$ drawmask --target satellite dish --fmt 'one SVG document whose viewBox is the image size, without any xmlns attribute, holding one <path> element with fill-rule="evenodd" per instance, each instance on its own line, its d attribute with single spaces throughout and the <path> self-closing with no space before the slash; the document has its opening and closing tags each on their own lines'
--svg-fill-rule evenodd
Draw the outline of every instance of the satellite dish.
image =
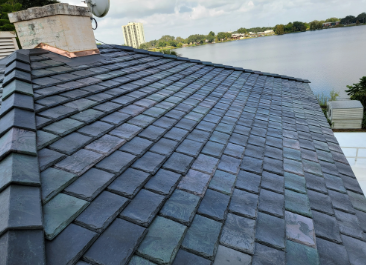
<svg viewBox="0 0 366 265">
<path fill-rule="evenodd" d="M 86 3 L 91 10 L 94 16 L 95 15 L 97 17 L 104 17 L 108 12 L 110 8 L 110 0 L 85 0 Z"/>
</svg>

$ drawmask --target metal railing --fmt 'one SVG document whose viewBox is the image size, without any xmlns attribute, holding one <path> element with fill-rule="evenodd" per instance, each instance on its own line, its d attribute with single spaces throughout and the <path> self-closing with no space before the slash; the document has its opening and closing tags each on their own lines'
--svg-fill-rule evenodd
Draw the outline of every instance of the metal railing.
<svg viewBox="0 0 366 265">
<path fill-rule="evenodd" d="M 366 157 L 361 157 L 357 154 L 359 154 L 359 150 L 362 149 L 366 150 L 366 147 L 341 147 L 341 149 L 356 149 L 356 156 L 346 156 L 346 158 L 355 158 L 355 164 L 357 161 L 357 159 L 366 159 Z"/>
</svg>

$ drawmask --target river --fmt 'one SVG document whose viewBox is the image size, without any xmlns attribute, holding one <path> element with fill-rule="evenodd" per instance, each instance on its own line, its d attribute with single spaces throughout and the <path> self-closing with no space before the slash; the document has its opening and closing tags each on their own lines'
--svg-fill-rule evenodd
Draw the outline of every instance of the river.
<svg viewBox="0 0 366 265">
<path fill-rule="evenodd" d="M 312 88 L 315 94 L 323 93 L 327 95 L 333 90 L 340 93 L 341 97 L 346 97 L 346 85 L 350 85 L 359 81 L 362 76 L 366 76 L 366 26 L 357 26 L 359 27 L 340 28 L 289 34 L 278 36 L 270 36 L 213 44 L 177 49 L 176 51 L 184 57 L 250 69 L 296 77 L 310 80 Z"/>
</svg>

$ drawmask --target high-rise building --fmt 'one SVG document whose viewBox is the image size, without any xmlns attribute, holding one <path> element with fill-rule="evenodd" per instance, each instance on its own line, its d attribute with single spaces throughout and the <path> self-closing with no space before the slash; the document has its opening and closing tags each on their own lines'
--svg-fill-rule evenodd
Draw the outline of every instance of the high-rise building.
<svg viewBox="0 0 366 265">
<path fill-rule="evenodd" d="M 139 48 L 141 44 L 145 43 L 145 38 L 144 33 L 143 24 L 138 22 L 130 22 L 126 25 L 122 26 L 123 33 L 125 42 L 126 45 L 135 48 Z"/>
</svg>

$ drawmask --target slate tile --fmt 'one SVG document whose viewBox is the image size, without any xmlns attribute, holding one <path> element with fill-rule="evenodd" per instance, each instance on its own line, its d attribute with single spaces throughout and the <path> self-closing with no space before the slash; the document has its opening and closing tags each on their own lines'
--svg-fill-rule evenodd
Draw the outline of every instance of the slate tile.
<svg viewBox="0 0 366 265">
<path fill-rule="evenodd" d="M 332 202 L 329 196 L 321 193 L 309 190 L 307 191 L 308 195 L 311 209 L 313 209 L 330 215 L 334 215 L 333 207 L 332 206 Z"/>
<path fill-rule="evenodd" d="M 91 137 L 80 134 L 75 132 L 75 133 L 70 134 L 62 138 L 49 146 L 49 148 L 62 153 L 69 155 L 73 154 L 75 152 L 90 142 L 92 139 Z"/>
<path fill-rule="evenodd" d="M 33 96 L 33 90 L 32 85 L 22 81 L 18 80 L 13 80 L 13 81 L 6 85 L 4 86 L 3 84 L 3 91 L 2 100 L 4 100 L 8 98 L 11 95 L 16 92 L 21 94 Z"/>
<path fill-rule="evenodd" d="M 54 240 L 50 241 L 46 241 L 46 260 L 47 264 L 57 265 L 66 264 L 68 263 L 73 264 L 78 261 L 85 251 L 93 243 L 97 236 L 97 233 L 91 231 L 74 224 L 71 224 L 65 228 Z"/>
<path fill-rule="evenodd" d="M 107 123 L 99 121 L 97 121 L 89 125 L 85 126 L 78 130 L 78 132 L 89 136 L 96 137 L 98 138 L 99 137 L 103 135 L 114 127 L 113 126 Z"/>
<path fill-rule="evenodd" d="M 242 158 L 242 157 L 244 153 L 245 148 L 241 146 L 229 143 L 226 147 L 225 151 L 223 152 L 227 155 L 229 155 L 238 158 Z"/>
<path fill-rule="evenodd" d="M 207 174 L 197 171 L 193 170 L 189 170 L 187 174 L 181 180 L 178 185 L 178 188 L 189 192 L 202 197 L 206 190 L 208 186 L 208 184 L 211 178 L 211 176 Z"/>
<path fill-rule="evenodd" d="M 184 265 L 188 264 L 203 265 L 210 265 L 211 263 L 211 261 L 203 258 L 194 254 L 188 252 L 181 249 L 178 252 L 174 261 L 172 264 L 175 265 Z"/>
<path fill-rule="evenodd" d="M 230 199 L 230 197 L 219 192 L 217 192 L 213 190 L 208 189 L 202 201 L 198 210 L 198 213 L 202 215 L 222 222 L 226 215 L 227 211 L 227 207 L 229 203 Z"/>
<path fill-rule="evenodd" d="M 60 170 L 52 168 L 47 169 L 41 173 L 42 193 L 42 200 L 43 204 L 47 203 L 50 200 L 60 192 L 71 183 L 75 180 L 76 176 L 76 175 Z"/>
<path fill-rule="evenodd" d="M 308 218 L 286 211 L 285 216 L 286 214 L 285 220 L 286 218 L 286 231 L 287 239 L 315 248 L 315 238 L 314 225 L 312 219 Z"/>
<path fill-rule="evenodd" d="M 255 251 L 253 259 L 252 265 L 270 265 L 272 264 L 285 265 L 285 252 L 260 244 L 256 243 L 255 246 Z"/>
<path fill-rule="evenodd" d="M 156 175 L 151 178 L 145 186 L 145 189 L 147 189 L 163 195 L 167 195 L 172 193 L 173 190 L 176 186 L 181 176 L 181 175 L 175 173 L 167 170 L 161 169 L 156 173 Z"/>
<path fill-rule="evenodd" d="M 311 213 L 309 200 L 307 195 L 306 194 L 302 194 L 286 189 L 285 192 L 285 206 L 286 210 L 306 216 L 311 217 L 312 217 Z"/>
<path fill-rule="evenodd" d="M 126 264 L 133 254 L 135 250 L 139 244 L 142 240 L 146 233 L 146 229 L 139 226 L 126 221 L 120 219 L 116 219 L 96 241 L 84 256 L 84 260 L 97 264 Z"/>
<path fill-rule="evenodd" d="M 53 121 L 50 119 L 38 116 L 36 116 L 36 128 L 38 129 L 42 128 L 42 127 L 47 125 L 51 123 Z"/>
<path fill-rule="evenodd" d="M 355 210 L 356 209 L 365 212 L 366 212 L 366 200 L 365 196 L 364 196 L 360 194 L 355 193 L 351 191 L 347 191 L 350 200 Z"/>
<path fill-rule="evenodd" d="M 196 215 L 194 219 L 192 224 L 188 230 L 183 242 L 182 245 L 183 248 L 188 250 L 191 252 L 209 259 L 213 259 L 216 248 L 217 248 L 218 240 L 222 224 L 220 223 L 199 215 Z M 204 237 L 205 241 L 200 240 Z"/>
<path fill-rule="evenodd" d="M 152 125 L 149 126 L 138 135 L 141 137 L 143 137 L 149 140 L 154 141 L 154 142 L 158 140 L 165 134 L 166 130 L 167 129 L 159 127 Z"/>
<path fill-rule="evenodd" d="M 62 120 L 51 124 L 43 128 L 43 130 L 51 133 L 56 134 L 60 136 L 64 136 L 80 128 L 84 125 L 83 123 L 72 119 L 67 118 Z"/>
<path fill-rule="evenodd" d="M 77 109 L 64 106 L 59 106 L 40 112 L 39 115 L 49 118 L 59 120 L 71 115 L 77 113 Z"/>
<path fill-rule="evenodd" d="M 126 140 L 116 137 L 109 135 L 104 135 L 102 137 L 86 146 L 85 149 L 86 149 L 107 155 L 109 154 L 123 145 L 126 141 Z"/>
<path fill-rule="evenodd" d="M 2 206 L 0 209 L 0 216 L 2 217 L 0 221 L 0 235 L 7 230 L 32 229 L 41 229 L 43 224 L 42 221 L 42 214 L 41 205 L 39 204 L 40 198 L 40 192 L 38 187 L 31 187 L 16 185 L 9 185 L 5 190 L 0 193 L 0 203 Z"/>
<path fill-rule="evenodd" d="M 356 215 L 350 214 L 340 211 L 335 210 L 335 215 L 338 222 L 341 233 L 352 237 L 361 239 L 362 241 L 364 235 L 359 223 L 359 221 Z"/>
<path fill-rule="evenodd" d="M 313 210 L 312 215 L 313 213 L 313 218 L 316 236 L 319 237 L 324 238 L 328 240 L 333 242 L 340 243 L 342 242 L 340 235 L 339 226 L 335 217 L 330 216 Z"/>
<path fill-rule="evenodd" d="M 322 169 L 320 165 L 318 163 L 310 161 L 304 160 L 302 160 L 304 171 L 306 172 L 320 176 L 323 176 Z"/>
<path fill-rule="evenodd" d="M 136 135 L 143 129 L 139 127 L 134 125 L 125 123 L 111 131 L 110 133 L 111 135 L 126 139 L 127 140 L 129 140 L 136 136 Z"/>
<path fill-rule="evenodd" d="M 284 170 L 288 172 L 303 176 L 304 174 L 303 169 L 303 165 L 301 163 L 294 160 L 286 159 L 285 157 L 284 162 Z"/>
<path fill-rule="evenodd" d="M 151 152 L 147 152 L 139 159 L 132 165 L 133 167 L 149 173 L 153 173 L 154 174 L 160 167 L 165 160 L 165 156 L 161 155 Z"/>
<path fill-rule="evenodd" d="M 356 265 L 364 263 L 364 261 L 366 257 L 366 243 L 357 239 L 343 235 L 342 236 L 342 240 L 345 247 L 348 253 L 349 260 L 352 265 Z"/>
<path fill-rule="evenodd" d="M 196 157 L 198 156 L 204 144 L 205 143 L 201 143 L 187 139 L 180 144 L 176 151 L 181 153 Z"/>
<path fill-rule="evenodd" d="M 76 109 L 79 111 L 83 111 L 88 109 L 96 105 L 98 103 L 96 102 L 85 98 L 81 98 L 74 101 L 69 102 L 65 104 L 64 105 L 64 106 Z"/>
<path fill-rule="evenodd" d="M 35 117 L 34 112 L 24 110 L 16 108 L 11 110 L 3 116 L 1 117 L 0 122 L 0 135 L 2 135 L 6 132 L 13 127 L 35 131 L 36 127 L 35 122 Z"/>
<path fill-rule="evenodd" d="M 276 174 L 270 173 L 266 171 L 263 171 L 262 176 L 262 178 L 261 187 L 278 193 L 284 193 L 284 177 Z"/>
<path fill-rule="evenodd" d="M 138 256 L 133 256 L 128 264 L 129 265 L 155 265 L 156 263 L 151 262 L 145 259 Z"/>
<path fill-rule="evenodd" d="M 315 191 L 323 193 L 327 193 L 327 189 L 325 185 L 325 179 L 321 177 L 309 173 L 305 173 L 304 176 L 305 176 L 307 189 L 315 190 Z"/>
<path fill-rule="evenodd" d="M 283 166 L 284 168 L 283 161 L 281 160 L 274 159 L 266 157 L 264 159 L 263 169 L 269 172 L 271 172 L 279 175 L 283 175 Z"/>
<path fill-rule="evenodd" d="M 264 213 L 259 212 L 257 221 L 256 240 L 261 243 L 283 250 L 285 249 L 285 220 L 280 218 L 275 217 Z"/>
<path fill-rule="evenodd" d="M 255 228 L 255 220 L 253 220 L 242 217 L 229 213 L 222 231 L 220 239 L 220 243 L 234 249 L 251 254 L 255 253 L 254 252 Z"/>
<path fill-rule="evenodd" d="M 316 152 L 305 149 L 302 148 L 301 150 L 301 154 L 302 158 L 307 160 L 315 162 L 319 162 L 319 160 L 318 160 Z"/>
<path fill-rule="evenodd" d="M 285 179 L 285 188 L 291 190 L 301 193 L 307 194 L 306 193 L 305 182 L 305 178 L 301 176 L 286 172 L 285 173 L 284 175 Z"/>
<path fill-rule="evenodd" d="M 327 240 L 324 240 L 320 238 L 316 238 L 317 248 L 319 255 L 320 264 L 331 265 L 331 264 L 336 265 L 346 265 L 344 264 L 350 265 L 347 252 L 344 246 L 342 245 L 336 244 Z"/>
<path fill-rule="evenodd" d="M 281 194 L 276 193 L 263 189 L 262 188 L 259 197 L 259 206 L 258 208 L 259 210 L 273 215 L 282 218 L 284 214 L 284 205 L 285 199 L 283 195 Z"/>
<path fill-rule="evenodd" d="M 174 127 L 170 131 L 165 134 L 165 138 L 166 138 L 180 142 L 186 137 L 189 132 L 186 130 Z"/>
<path fill-rule="evenodd" d="M 39 186 L 40 184 L 38 161 L 36 157 L 25 155 L 12 153 L 4 158 L 0 163 L 0 172 L 2 172 L 2 176 L 0 179 L 0 191 L 7 187 L 10 183 L 16 183 L 29 186 Z"/>
<path fill-rule="evenodd" d="M 353 207 L 350 199 L 348 195 L 334 191 L 330 190 L 328 190 L 329 195 L 332 201 L 333 207 L 340 210 L 345 211 L 350 213 L 355 214 L 355 211 Z"/>
<path fill-rule="evenodd" d="M 287 251 L 286 260 L 286 264 L 294 264 L 305 265 L 310 264 L 319 265 L 319 258 L 317 250 L 313 248 L 288 240 L 286 242 L 286 253 Z"/>
<path fill-rule="evenodd" d="M 120 215 L 120 217 L 143 226 L 147 227 L 151 222 L 159 210 L 164 200 L 164 196 L 142 189 L 136 196 L 127 207 L 123 211 Z"/>
<path fill-rule="evenodd" d="M 235 184 L 236 178 L 236 176 L 223 171 L 217 170 L 214 175 L 209 185 L 210 188 L 225 194 L 230 195 L 232 192 Z"/>
<path fill-rule="evenodd" d="M 48 240 L 52 240 L 63 230 L 87 207 L 89 203 L 86 201 L 79 199 L 73 197 L 65 194 L 60 193 L 46 204 L 44 205 L 43 209 L 44 225 L 45 235 Z"/>
<path fill-rule="evenodd" d="M 258 174 L 261 174 L 263 169 L 262 170 L 263 164 L 263 160 L 254 158 L 248 157 L 245 156 L 243 160 L 242 159 L 241 169 L 243 169 L 243 170 Z"/>
<path fill-rule="evenodd" d="M 143 257 L 153 261 L 159 264 L 170 264 L 174 259 L 184 236 L 186 230 L 186 226 L 180 224 L 165 218 L 158 216 L 149 228 L 149 230 L 146 236 L 140 245 L 137 251 L 138 254 Z"/>
<path fill-rule="evenodd" d="M 97 164 L 96 165 L 97 168 L 113 173 L 120 173 L 122 172 L 130 166 L 134 161 L 136 157 L 135 156 L 128 153 L 119 151 L 115 151 L 110 155 Z"/>
<path fill-rule="evenodd" d="M 198 156 L 198 157 L 195 161 L 192 166 L 192 170 L 193 169 L 209 174 L 213 174 L 219 161 L 219 160 L 213 157 L 202 154 Z"/>
<path fill-rule="evenodd" d="M 190 166 L 194 159 L 195 158 L 185 155 L 176 152 L 164 163 L 163 167 L 166 169 L 173 171 L 177 173 L 184 174 L 189 170 Z"/>
<path fill-rule="evenodd" d="M 66 155 L 62 154 L 52 150 L 46 148 L 39 151 L 38 152 L 38 156 L 39 166 L 41 171 L 44 170 L 49 167 L 66 157 Z"/>
<path fill-rule="evenodd" d="M 164 138 L 162 138 L 150 148 L 150 151 L 155 152 L 162 155 L 166 156 L 170 156 L 173 152 L 178 144 L 176 141 L 171 140 Z"/>
<path fill-rule="evenodd" d="M 0 244 L 1 248 L 0 255 L 0 264 L 22 264 L 26 265 L 41 264 L 45 264 L 44 255 L 44 235 L 42 230 L 19 230 L 17 231 L 9 231 L 0 237 Z"/>
<path fill-rule="evenodd" d="M 364 230 L 362 231 L 366 231 L 366 214 L 365 212 L 356 210 L 356 215 L 359 221 L 359 223 L 361 227 Z"/>
<path fill-rule="evenodd" d="M 341 174 L 338 175 L 342 178 L 344 186 L 346 189 L 359 194 L 363 194 L 363 192 L 361 188 L 359 183 L 358 183 L 357 179 L 352 178 Z"/>
<path fill-rule="evenodd" d="M 103 112 L 92 109 L 89 109 L 82 112 L 79 112 L 79 113 L 72 116 L 70 117 L 73 119 L 80 120 L 78 121 L 84 122 L 88 124 L 93 122 L 105 115 L 105 113 Z"/>
<path fill-rule="evenodd" d="M 218 166 L 218 169 L 231 173 L 236 175 L 238 173 L 241 161 L 242 160 L 229 156 L 223 155 L 220 160 L 220 162 Z"/>
<path fill-rule="evenodd" d="M 216 265 L 229 265 L 227 264 L 234 265 L 250 265 L 252 260 L 251 256 L 226 247 L 221 245 L 219 245 L 215 259 L 213 264 Z"/>
<path fill-rule="evenodd" d="M 200 197 L 180 190 L 176 190 L 164 205 L 164 206 L 160 212 L 161 215 L 168 218 L 188 226 L 192 221 L 200 200 Z"/>
<path fill-rule="evenodd" d="M 36 136 L 34 132 L 16 128 L 12 128 L 7 132 L 0 138 L 0 159 L 1 159 L 11 152 L 21 153 L 31 155 L 37 155 L 36 146 Z"/>
<path fill-rule="evenodd" d="M 87 172 L 80 177 L 73 183 L 66 188 L 65 191 L 66 193 L 74 196 L 88 201 L 92 201 L 99 193 L 103 191 L 106 186 L 113 180 L 114 175 L 98 169 L 92 168 Z"/>
<path fill-rule="evenodd" d="M 108 190 L 126 197 L 131 198 L 135 196 L 145 183 L 150 175 L 147 173 L 137 170 L 129 168 L 123 174 L 118 177 L 108 186 Z"/>
<path fill-rule="evenodd" d="M 65 170 L 75 174 L 80 175 L 85 172 L 89 169 L 96 163 L 102 159 L 103 155 L 88 150 L 82 149 L 70 156 L 55 165 L 57 168 Z"/>
<path fill-rule="evenodd" d="M 261 176 L 256 174 L 251 173 L 246 171 L 239 171 L 239 175 L 238 173 L 236 184 L 235 184 L 237 188 L 241 189 L 254 193 L 259 193 L 259 189 L 261 180 Z"/>
<path fill-rule="evenodd" d="M 204 147 L 201 153 L 218 158 L 220 158 L 224 150 L 225 146 L 225 145 L 209 141 L 208 141 Z"/>
<path fill-rule="evenodd" d="M 109 123 L 116 125 L 120 125 L 129 119 L 130 117 L 129 115 L 124 113 L 119 112 L 115 112 L 111 114 L 102 118 L 101 121 Z"/>
</svg>

